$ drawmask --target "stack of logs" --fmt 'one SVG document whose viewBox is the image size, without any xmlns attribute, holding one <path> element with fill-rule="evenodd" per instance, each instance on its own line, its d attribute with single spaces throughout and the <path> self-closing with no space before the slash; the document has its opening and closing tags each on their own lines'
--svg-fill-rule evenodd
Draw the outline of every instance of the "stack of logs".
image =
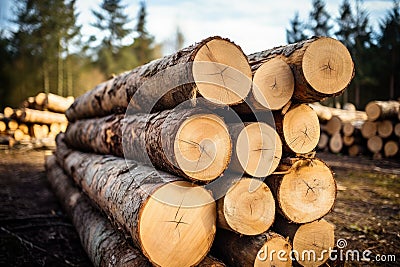
<svg viewBox="0 0 400 267">
<path fill-rule="evenodd" d="M 330 248 L 334 248 L 334 226 L 322 218 L 332 209 L 336 196 L 336 183 L 329 167 L 315 156 L 314 150 L 320 137 L 320 126 L 316 112 L 306 104 L 342 93 L 353 78 L 354 67 L 350 54 L 343 44 L 331 38 L 316 37 L 297 43 L 271 49 L 246 56 L 236 44 L 220 37 L 211 37 L 168 56 L 154 61 L 108 80 L 76 99 L 66 113 L 70 123 L 65 133 L 57 135 L 55 155 L 46 158 L 46 167 L 49 181 L 76 227 L 88 255 L 96 266 L 226 266 L 288 266 L 295 261 L 304 266 L 320 266 L 328 260 Z M 93 208 L 92 204 L 103 212 L 104 216 Z"/>
<path fill-rule="evenodd" d="M 74 97 L 67 97 L 67 98 L 51 93 L 48 94 L 40 93 L 34 97 L 30 97 L 23 102 L 21 108 L 15 109 L 8 107 L 4 107 L 4 113 L 0 115 L 0 143 L 7 146 L 8 148 L 13 146 L 18 143 L 34 144 L 37 146 L 43 145 L 50 146 L 54 145 L 55 136 L 61 132 L 65 132 L 68 122 L 64 113 L 74 101 Z"/>
<path fill-rule="evenodd" d="M 353 157 L 361 154 L 370 155 L 375 159 L 387 158 L 399 156 L 400 136 L 400 101 L 373 101 L 367 104 L 365 111 L 357 111 L 353 108 L 349 110 L 331 108 L 323 106 L 318 103 L 310 104 L 317 113 L 321 123 L 321 134 L 318 148 L 322 150 L 328 150 L 334 153 L 346 153 Z"/>
</svg>

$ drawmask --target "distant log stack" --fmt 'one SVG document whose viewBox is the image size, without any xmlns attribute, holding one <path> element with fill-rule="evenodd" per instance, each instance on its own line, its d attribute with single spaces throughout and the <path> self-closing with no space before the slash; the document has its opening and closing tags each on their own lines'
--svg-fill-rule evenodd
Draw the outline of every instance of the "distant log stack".
<svg viewBox="0 0 400 267">
<path fill-rule="evenodd" d="M 40 93 L 34 97 L 29 97 L 22 103 L 20 108 L 14 109 L 10 107 L 5 107 L 3 112 L 5 113 L 0 117 L 0 135 L 7 135 L 9 142 L 9 148 L 17 144 L 26 145 L 36 147 L 40 147 L 44 146 L 54 148 L 55 146 L 55 137 L 59 132 L 64 132 L 68 123 L 66 116 L 63 114 L 74 101 L 74 97 L 63 97 L 50 93 L 48 94 Z"/>
<path fill-rule="evenodd" d="M 383 157 L 391 158 L 399 156 L 400 135 L 400 120 L 399 118 L 400 102 L 394 101 L 372 101 L 366 107 L 366 111 L 344 110 L 326 107 L 317 103 L 309 104 L 317 112 L 321 125 L 321 135 L 318 146 L 319 150 L 328 150 L 334 153 L 346 153 L 352 156 L 356 156 L 362 154 L 368 154 L 377 160 Z"/>
<path fill-rule="evenodd" d="M 110 220 L 116 232 L 131 237 L 136 249 L 137 259 L 158 266 L 225 266 L 221 262 L 208 255 L 210 247 L 212 256 L 221 259 L 229 266 L 292 266 L 292 260 L 289 256 L 293 247 L 301 251 L 313 249 L 313 244 L 323 249 L 333 244 L 333 226 L 322 219 L 332 208 L 336 197 L 336 183 L 331 169 L 315 156 L 315 148 L 332 143 L 336 150 L 341 150 L 341 129 L 345 122 L 348 136 L 361 131 L 353 120 L 366 120 L 365 114 L 350 109 L 339 114 L 320 106 L 314 109 L 306 104 L 341 94 L 353 78 L 354 66 L 350 54 L 343 44 L 331 38 L 319 37 L 245 56 L 238 45 L 220 37 L 211 37 L 170 55 L 116 76 L 76 99 L 65 114 L 70 123 L 65 133 L 57 136 L 56 159 L 70 181 L 81 188 L 84 193 Z M 27 99 L 26 106 L 28 112 L 32 102 L 52 110 L 53 96 L 38 95 L 35 99 Z M 329 133 L 320 134 L 319 117 L 322 109 L 327 122 L 335 118 L 327 127 Z M 316 263 L 296 258 L 297 263 L 306 266 L 318 266 L 327 261 L 325 257 Z M 108 254 L 100 246 L 93 249 L 107 261 Z M 80 233 L 88 227 L 81 219 L 76 225 Z M 46 131 L 58 131 L 63 125 L 50 124 Z M 271 256 L 268 250 L 283 251 L 287 255 Z M 48 160 L 49 179 L 54 180 L 55 175 Z M 230 110 L 242 121 L 235 121 L 228 115 Z M 391 154 L 395 150 L 391 144 L 385 149 Z M 345 144 L 359 144 L 349 137 Z M 36 126 L 37 135 L 47 129 Z M 382 125 L 381 134 L 387 134 L 387 127 Z M 90 257 L 96 265 L 100 265 L 97 258 Z M 336 134 L 336 140 L 329 137 Z M 87 247 L 94 244 L 83 243 Z"/>
</svg>

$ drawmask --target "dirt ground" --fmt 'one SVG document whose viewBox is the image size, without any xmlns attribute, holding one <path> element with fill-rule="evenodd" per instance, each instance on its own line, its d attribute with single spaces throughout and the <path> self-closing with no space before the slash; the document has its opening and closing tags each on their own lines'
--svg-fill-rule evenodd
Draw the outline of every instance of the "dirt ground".
<svg viewBox="0 0 400 267">
<path fill-rule="evenodd" d="M 27 151 L 15 150 L 1 150 L 0 155 L 0 266 L 92 266 L 80 244 L 79 239 L 72 225 L 61 209 L 46 180 L 44 168 L 44 150 L 31 150 Z M 348 250 L 356 250 L 361 253 L 367 249 L 371 251 L 369 258 L 374 261 L 370 262 L 351 260 L 346 262 L 344 266 L 400 266 L 400 160 L 387 160 L 375 161 L 364 157 L 352 158 L 322 153 L 316 154 L 330 165 L 335 173 L 339 189 L 334 210 L 325 218 L 336 225 L 335 239 L 344 239 L 347 245 L 342 249 L 343 255 Z M 396 262 L 388 258 L 395 254 Z M 379 257 L 387 260 L 378 262 Z"/>
</svg>

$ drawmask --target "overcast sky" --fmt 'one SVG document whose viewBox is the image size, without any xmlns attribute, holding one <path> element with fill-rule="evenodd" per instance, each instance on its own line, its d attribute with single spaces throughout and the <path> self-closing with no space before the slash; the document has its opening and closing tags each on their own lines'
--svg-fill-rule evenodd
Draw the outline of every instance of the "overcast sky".
<svg viewBox="0 0 400 267">
<path fill-rule="evenodd" d="M 285 29 L 289 27 L 289 22 L 297 10 L 300 14 L 301 19 L 306 20 L 311 9 L 311 0 L 253 0 L 249 1 L 239 0 L 147 0 L 147 28 L 150 33 L 155 36 L 157 42 L 163 42 L 173 37 L 178 25 L 185 36 L 185 45 L 191 44 L 209 36 L 218 35 L 229 38 L 242 47 L 245 53 L 249 53 L 269 48 L 286 43 L 286 33 Z M 93 19 L 90 10 L 98 7 L 102 0 L 77 0 L 77 8 L 80 15 L 78 20 L 83 26 L 82 32 L 85 37 L 97 33 L 89 24 Z M 392 6 L 392 0 L 365 0 L 363 6 L 369 12 L 372 25 L 376 28 L 379 22 Z M 0 0 L 0 22 L 1 28 L 8 27 L 5 23 L 11 12 L 12 0 Z M 126 7 L 126 12 L 132 20 L 131 26 L 135 24 L 139 6 L 139 0 L 122 0 Z M 327 9 L 333 17 L 337 17 L 339 6 L 342 0 L 327 0 Z"/>
</svg>

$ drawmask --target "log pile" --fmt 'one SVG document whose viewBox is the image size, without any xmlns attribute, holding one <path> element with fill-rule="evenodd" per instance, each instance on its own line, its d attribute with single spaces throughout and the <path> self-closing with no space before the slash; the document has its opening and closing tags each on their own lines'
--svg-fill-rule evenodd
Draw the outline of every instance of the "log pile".
<svg viewBox="0 0 400 267">
<path fill-rule="evenodd" d="M 366 107 L 365 111 L 345 110 L 326 107 L 316 103 L 310 104 L 317 112 L 321 125 L 321 136 L 318 145 L 319 150 L 328 150 L 333 153 L 346 153 L 351 156 L 355 156 L 363 154 L 371 156 L 375 159 L 399 157 L 399 153 L 400 139 L 400 101 L 371 101 Z"/>
<path fill-rule="evenodd" d="M 336 183 L 330 168 L 315 156 L 315 149 L 320 138 L 320 126 L 317 114 L 307 103 L 342 94 L 354 75 L 354 66 L 348 50 L 339 42 L 331 38 L 319 37 L 245 56 L 240 48 L 229 40 L 218 37 L 210 37 L 196 44 L 108 80 L 76 99 L 66 113 L 69 123 L 67 130 L 56 138 L 57 148 L 54 156 L 47 158 L 46 164 L 49 180 L 77 229 L 85 249 L 96 266 L 104 266 L 113 261 L 117 264 L 132 261 L 131 266 L 225 266 L 213 257 L 217 257 L 230 266 L 290 266 L 295 262 L 304 266 L 320 266 L 328 260 L 328 250 L 334 247 L 334 227 L 322 218 L 332 210 L 336 195 Z M 303 252 L 313 249 L 319 254 L 316 259 L 306 259 Z M 269 254 L 270 250 L 282 251 L 278 257 Z M 102 221 L 99 225 L 90 224 L 92 220 Z M 101 216 L 90 205 L 100 210 L 105 216 Z M 109 251 L 103 247 L 103 243 L 111 245 Z"/>
<path fill-rule="evenodd" d="M 74 101 L 74 97 L 64 97 L 50 93 L 48 94 L 40 93 L 34 97 L 29 97 L 22 103 L 20 108 L 14 109 L 10 107 L 5 107 L 3 112 L 0 116 L 0 143 L 8 148 L 12 147 L 17 144 L 27 145 L 37 147 L 45 146 L 54 148 L 56 135 L 61 132 L 65 132 L 68 122 L 64 113 Z"/>
</svg>

